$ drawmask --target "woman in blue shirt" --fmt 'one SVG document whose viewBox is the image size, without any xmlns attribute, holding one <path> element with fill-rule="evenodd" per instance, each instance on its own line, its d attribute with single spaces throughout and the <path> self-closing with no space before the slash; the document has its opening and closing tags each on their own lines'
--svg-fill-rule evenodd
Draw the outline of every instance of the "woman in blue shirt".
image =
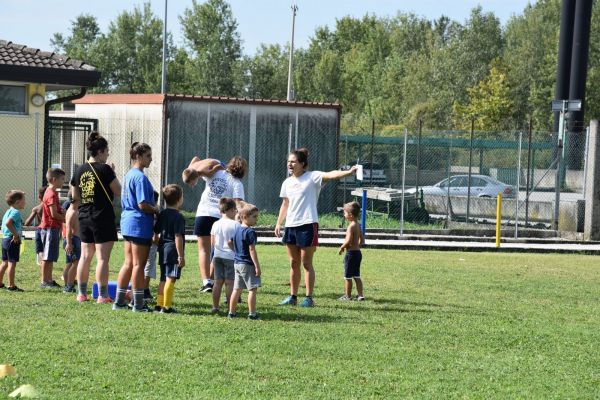
<svg viewBox="0 0 600 400">
<path fill-rule="evenodd" d="M 121 202 L 122 209 L 121 218 L 121 232 L 124 238 L 124 246 L 125 260 L 118 277 L 116 298 L 113 306 L 113 310 L 128 309 L 125 297 L 128 285 L 131 280 L 134 304 L 133 311 L 140 312 L 146 312 L 151 311 L 144 305 L 144 267 L 147 261 L 153 235 L 154 214 L 159 213 L 154 201 L 154 190 L 144 171 L 152 161 L 152 153 L 151 148 L 148 144 L 135 142 L 130 148 L 130 156 L 133 163 L 131 169 L 125 176 L 122 189 Z"/>
</svg>

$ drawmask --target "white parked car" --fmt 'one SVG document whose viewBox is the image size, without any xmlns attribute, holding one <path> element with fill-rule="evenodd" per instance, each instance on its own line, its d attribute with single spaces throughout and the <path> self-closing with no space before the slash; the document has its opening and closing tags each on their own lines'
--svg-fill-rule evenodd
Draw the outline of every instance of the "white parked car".
<svg viewBox="0 0 600 400">
<path fill-rule="evenodd" d="M 373 166 L 369 163 L 360 163 L 363 167 L 363 178 L 362 185 L 384 186 L 387 185 L 387 177 L 382 166 L 373 162 Z M 341 182 L 354 185 L 357 184 L 356 176 L 354 175 L 341 179 Z M 345 165 L 340 168 L 343 170 L 347 170 L 357 163 L 353 162 L 348 165 Z M 371 181 L 371 174 L 373 178 Z"/>
<path fill-rule="evenodd" d="M 499 192 L 503 198 L 513 198 L 517 195 L 514 187 L 499 181 L 489 176 L 472 174 L 471 178 L 470 195 L 474 197 L 487 198 L 495 198 Z M 467 196 L 469 192 L 468 175 L 456 175 L 441 181 L 432 186 L 425 186 L 418 188 L 423 190 L 423 195 L 437 195 L 441 196 L 450 194 L 450 196 Z M 414 193 L 416 188 L 406 189 L 406 193 Z"/>
</svg>

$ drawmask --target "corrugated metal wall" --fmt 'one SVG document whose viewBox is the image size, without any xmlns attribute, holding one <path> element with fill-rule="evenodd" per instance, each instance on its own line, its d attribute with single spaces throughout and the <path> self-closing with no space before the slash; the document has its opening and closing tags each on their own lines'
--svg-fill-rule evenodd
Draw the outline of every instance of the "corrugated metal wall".
<svg viewBox="0 0 600 400">
<path fill-rule="evenodd" d="M 249 173 L 243 180 L 247 200 L 255 204 L 263 211 L 277 212 L 280 205 L 279 191 L 282 182 L 287 176 L 286 159 L 289 148 L 306 147 L 311 151 L 310 169 L 327 171 L 337 168 L 338 109 L 281 106 L 271 105 L 206 102 L 169 99 L 167 104 L 169 117 L 168 128 L 167 183 L 181 183 L 181 174 L 193 156 L 216 158 L 225 162 L 235 155 L 241 155 L 249 162 Z M 185 187 L 185 210 L 195 210 L 204 187 L 202 183 L 192 189 Z M 323 190 L 319 204 L 320 212 L 332 211 L 336 206 L 333 202 L 334 185 L 327 185 Z"/>
</svg>

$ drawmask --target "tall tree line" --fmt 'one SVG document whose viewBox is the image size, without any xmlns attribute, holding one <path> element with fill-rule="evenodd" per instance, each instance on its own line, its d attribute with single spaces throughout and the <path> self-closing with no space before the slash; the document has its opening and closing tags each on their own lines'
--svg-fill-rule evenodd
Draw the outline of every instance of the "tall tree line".
<svg viewBox="0 0 600 400">
<path fill-rule="evenodd" d="M 343 107 L 342 128 L 345 132 L 367 132 L 373 119 L 382 127 L 383 134 L 394 135 L 423 121 L 425 127 L 435 129 L 460 129 L 469 127 L 474 118 L 478 130 L 495 130 L 523 128 L 531 117 L 536 130 L 550 130 L 552 126 L 550 104 L 554 94 L 561 0 L 539 0 L 533 5 L 528 5 L 521 14 L 513 16 L 504 27 L 494 14 L 475 7 L 464 22 L 454 21 L 444 16 L 431 20 L 401 12 L 392 17 L 365 16 L 361 18 L 345 17 L 337 20 L 334 27 L 320 27 L 316 29 L 307 48 L 296 49 L 294 84 L 297 100 L 341 103 Z M 168 92 L 175 93 L 285 99 L 287 87 L 287 62 L 289 48 L 274 44 L 262 44 L 253 56 L 244 56 L 235 18 L 226 0 L 194 1 L 179 17 L 184 40 L 181 47 L 176 47 L 168 34 Z M 86 61 L 103 71 L 101 85 L 93 90 L 103 93 L 151 93 L 160 91 L 163 20 L 153 14 L 148 3 L 121 14 L 102 33 L 94 16 L 82 14 L 73 21 L 68 33 L 55 33 L 51 43 L 56 51 Z M 600 117 L 600 12 L 595 5 L 592 21 L 586 117 Z"/>
</svg>

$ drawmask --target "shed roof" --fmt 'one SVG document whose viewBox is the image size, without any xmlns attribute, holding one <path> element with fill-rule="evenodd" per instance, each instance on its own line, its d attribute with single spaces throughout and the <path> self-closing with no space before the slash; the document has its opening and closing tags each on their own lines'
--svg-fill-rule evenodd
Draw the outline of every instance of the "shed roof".
<svg viewBox="0 0 600 400">
<path fill-rule="evenodd" d="M 100 71 L 83 61 L 70 58 L 66 56 L 34 48 L 4 40 L 0 40 L 0 76 L 3 80 L 21 82 L 45 83 L 50 86 L 49 90 L 80 86 L 89 87 L 95 86 L 100 78 Z"/>
<path fill-rule="evenodd" d="M 232 103 L 245 104 L 272 105 L 307 107 L 328 108 L 339 109 L 341 105 L 334 103 L 312 102 L 278 100 L 258 99 L 216 96 L 170 94 L 89 94 L 80 99 L 74 101 L 75 104 L 160 104 L 166 100 L 174 100 L 204 102 Z"/>
</svg>

